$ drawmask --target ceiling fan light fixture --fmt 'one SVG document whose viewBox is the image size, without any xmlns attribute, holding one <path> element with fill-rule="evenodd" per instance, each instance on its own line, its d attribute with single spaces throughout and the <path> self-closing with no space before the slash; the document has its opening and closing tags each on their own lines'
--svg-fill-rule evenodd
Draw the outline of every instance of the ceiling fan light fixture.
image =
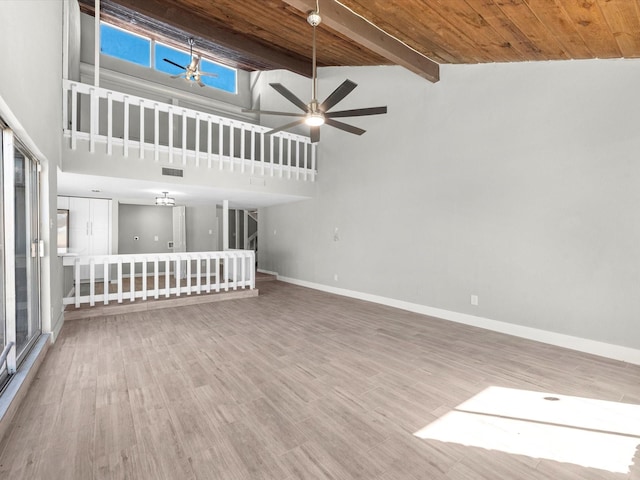
<svg viewBox="0 0 640 480">
<path fill-rule="evenodd" d="M 314 113 L 309 113 L 305 119 L 305 124 L 309 126 L 315 127 L 323 125 L 325 123 L 325 119 L 323 114 L 318 112 Z"/>
<path fill-rule="evenodd" d="M 168 196 L 168 192 L 162 192 L 164 196 L 157 196 L 155 199 L 155 205 L 160 206 L 175 206 L 175 198 L 169 197 Z"/>
</svg>

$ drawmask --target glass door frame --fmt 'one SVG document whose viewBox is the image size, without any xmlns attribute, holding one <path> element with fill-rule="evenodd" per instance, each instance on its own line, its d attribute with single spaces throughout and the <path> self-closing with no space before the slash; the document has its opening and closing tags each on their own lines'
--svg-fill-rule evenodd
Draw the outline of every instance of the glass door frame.
<svg viewBox="0 0 640 480">
<path fill-rule="evenodd" d="M 9 350 L 6 360 L 6 370 L 8 374 L 14 374 L 17 368 L 16 347 L 16 296 L 15 273 L 15 206 L 14 187 L 15 177 L 14 141 L 13 132 L 5 127 L 2 131 L 2 163 L 0 167 L 3 171 L 3 187 L 2 191 L 4 211 L 4 287 L 5 323 L 5 344 L 3 348 L 13 342 L 13 347 Z"/>
<path fill-rule="evenodd" d="M 6 356 L 6 366 L 0 366 L 0 390 L 9 375 L 13 374 L 36 342 L 41 330 L 41 301 L 40 262 L 41 252 L 39 235 L 40 223 L 40 201 L 39 163 L 35 158 L 14 136 L 12 130 L 7 128 L 0 121 L 0 129 L 2 145 L 0 153 L 0 165 L 1 173 L 0 196 L 2 207 L 0 215 L 4 219 L 0 232 L 4 246 L 1 250 L 0 270 L 3 280 L 4 291 L 0 290 L 4 307 L 4 325 L 5 341 L 0 351 L 12 341 L 13 345 Z M 16 281 L 16 220 L 24 221 L 26 254 L 27 310 L 27 339 L 18 352 L 17 337 L 17 309 L 18 295 Z M 16 219 L 16 191 L 15 178 L 16 150 L 24 158 L 25 204 L 25 219 Z"/>
</svg>

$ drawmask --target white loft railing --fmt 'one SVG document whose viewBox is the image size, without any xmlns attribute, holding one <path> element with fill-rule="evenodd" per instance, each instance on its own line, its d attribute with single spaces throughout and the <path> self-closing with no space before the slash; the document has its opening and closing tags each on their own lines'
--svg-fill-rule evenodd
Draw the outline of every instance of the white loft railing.
<svg viewBox="0 0 640 480">
<path fill-rule="evenodd" d="M 101 302 L 106 306 L 111 300 L 121 303 L 125 300 L 146 299 L 164 297 L 216 292 L 250 288 L 255 289 L 255 253 L 250 250 L 231 250 L 230 251 L 185 253 L 106 255 L 94 256 L 67 256 L 63 258 L 63 266 L 73 268 L 74 286 L 69 296 L 63 298 L 63 304 L 78 307 L 82 304 L 94 305 Z M 115 292 L 108 293 L 111 284 Z"/>
<path fill-rule="evenodd" d="M 79 139 L 88 142 L 90 152 L 95 152 L 98 144 L 104 145 L 105 151 L 109 156 L 115 151 L 125 157 L 137 154 L 139 159 L 150 158 L 164 164 L 176 164 L 202 166 L 226 171 L 315 182 L 317 146 L 307 137 L 286 132 L 265 135 L 269 128 L 115 91 L 63 79 L 63 121 L 64 135 L 70 138 L 70 148 L 76 150 Z"/>
</svg>

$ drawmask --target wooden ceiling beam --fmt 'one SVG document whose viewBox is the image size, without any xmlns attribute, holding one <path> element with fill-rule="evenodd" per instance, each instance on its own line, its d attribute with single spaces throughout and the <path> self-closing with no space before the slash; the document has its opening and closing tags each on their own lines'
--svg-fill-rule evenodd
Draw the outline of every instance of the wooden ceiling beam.
<svg viewBox="0 0 640 480">
<path fill-rule="evenodd" d="M 272 69 L 282 68 L 311 78 L 311 65 L 306 59 L 292 56 L 263 44 L 236 32 L 213 25 L 212 22 L 176 4 L 169 4 L 161 0 L 112 0 L 111 3 L 116 3 L 147 16 L 176 27 L 191 34 L 211 41 L 227 49 L 238 52 L 244 59 L 253 60 L 259 64 L 268 64 Z"/>
<path fill-rule="evenodd" d="M 323 24 L 356 42 L 366 48 L 409 70 L 434 83 L 439 81 L 439 64 L 409 47 L 334 0 L 318 0 L 320 13 Z M 306 14 L 316 8 L 316 0 L 282 0 L 287 4 Z"/>
</svg>

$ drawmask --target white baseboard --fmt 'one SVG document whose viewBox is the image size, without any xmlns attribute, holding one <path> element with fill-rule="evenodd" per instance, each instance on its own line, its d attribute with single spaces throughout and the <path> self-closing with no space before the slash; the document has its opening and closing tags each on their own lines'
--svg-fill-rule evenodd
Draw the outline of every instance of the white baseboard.
<svg viewBox="0 0 640 480">
<path fill-rule="evenodd" d="M 446 310 L 361 292 L 306 281 L 282 276 L 273 273 L 281 281 L 330 293 L 367 301 L 442 319 L 545 343 L 557 346 L 600 356 L 633 364 L 640 365 L 640 350 L 631 348 L 534 328 Z"/>
<path fill-rule="evenodd" d="M 274 272 L 263 269 L 258 268 L 257 271 L 257 272 L 266 274 L 276 276 L 278 276 L 277 272 Z M 293 282 L 288 282 L 291 283 Z"/>
</svg>

